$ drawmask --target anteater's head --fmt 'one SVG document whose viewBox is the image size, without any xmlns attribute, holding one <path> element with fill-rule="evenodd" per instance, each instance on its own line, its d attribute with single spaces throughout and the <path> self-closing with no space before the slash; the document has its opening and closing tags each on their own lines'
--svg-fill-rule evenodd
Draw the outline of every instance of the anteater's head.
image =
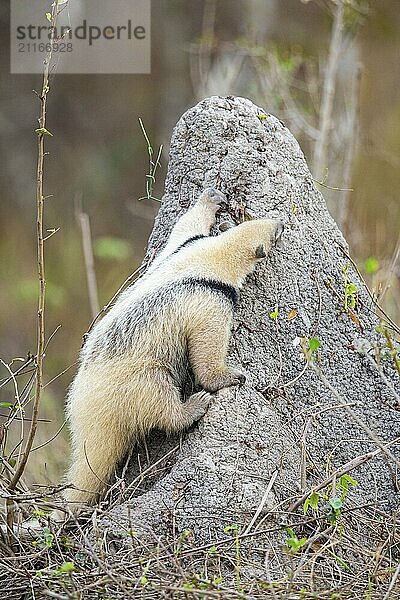
<svg viewBox="0 0 400 600">
<path fill-rule="evenodd" d="M 229 228 L 215 238 L 215 242 L 211 248 L 211 261 L 215 264 L 220 263 L 221 277 L 233 284 L 240 286 L 247 275 L 253 271 L 257 263 L 266 259 L 270 251 L 279 241 L 284 230 L 284 223 L 278 219 L 254 219 Z"/>
</svg>

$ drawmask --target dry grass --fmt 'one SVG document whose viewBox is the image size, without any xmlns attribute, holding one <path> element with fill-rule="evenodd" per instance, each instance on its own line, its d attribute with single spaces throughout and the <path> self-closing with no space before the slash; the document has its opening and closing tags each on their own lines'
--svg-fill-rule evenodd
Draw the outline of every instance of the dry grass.
<svg viewBox="0 0 400 600">
<path fill-rule="evenodd" d="M 40 525 L 33 535 L 16 529 L 1 541 L 0 571 L 2 599 L 43 598 L 77 599 L 114 598 L 273 598 L 298 599 L 318 598 L 341 599 L 390 599 L 398 597 L 400 545 L 399 517 L 387 514 L 374 505 L 357 506 L 348 497 L 341 515 L 332 523 L 323 508 L 303 514 L 302 507 L 293 512 L 280 508 L 279 513 L 269 514 L 268 525 L 261 518 L 251 531 L 245 532 L 250 515 L 243 515 L 243 523 L 221 529 L 221 535 L 205 544 L 197 542 L 191 531 L 175 532 L 172 523 L 169 533 L 143 537 L 117 523 L 120 533 L 116 538 L 115 528 L 104 528 L 103 516 L 110 522 L 110 513 L 106 505 L 60 528 L 45 517 L 57 489 L 50 488 L 35 495 L 27 493 L 15 504 L 15 513 L 26 518 L 27 514 L 39 518 Z M 297 551 L 288 548 L 289 527 L 296 532 L 297 539 L 306 539 Z"/>
</svg>

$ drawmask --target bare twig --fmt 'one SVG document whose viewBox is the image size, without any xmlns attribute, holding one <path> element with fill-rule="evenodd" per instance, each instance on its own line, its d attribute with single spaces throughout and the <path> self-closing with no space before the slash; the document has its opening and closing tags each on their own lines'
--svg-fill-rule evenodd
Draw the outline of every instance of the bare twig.
<svg viewBox="0 0 400 600">
<path fill-rule="evenodd" d="M 400 461 L 392 452 L 388 450 L 388 444 L 384 444 L 382 441 L 369 427 L 342 398 L 337 390 L 332 385 L 318 367 L 311 363 L 313 369 L 321 380 L 324 385 L 328 388 L 338 401 L 349 414 L 352 418 L 367 435 L 380 449 L 385 455 L 389 458 L 400 468 Z M 395 442 L 391 442 L 390 445 Z"/>
<path fill-rule="evenodd" d="M 395 571 L 392 578 L 387 591 L 384 597 L 383 596 L 383 600 L 389 600 L 391 593 L 393 590 L 400 573 L 400 562 L 399 562 Z"/>
<path fill-rule="evenodd" d="M 352 78 L 348 124 L 347 128 L 349 132 L 347 147 L 345 154 L 343 180 L 343 188 L 339 201 L 338 217 L 339 223 L 342 229 L 345 227 L 348 214 L 349 194 L 352 177 L 354 155 L 357 141 L 358 124 L 359 94 L 359 89 L 361 73 L 360 65 L 358 63 Z"/>
<path fill-rule="evenodd" d="M 400 328 L 386 312 L 379 303 L 369 288 L 358 267 L 354 260 L 340 243 L 336 241 L 343 254 L 346 256 L 353 266 L 362 282 L 366 291 L 371 299 L 373 305 L 381 314 L 385 318 L 387 322 L 393 330 L 400 335 Z"/>
<path fill-rule="evenodd" d="M 295 511 L 298 507 L 302 505 L 312 492 L 316 492 L 326 487 L 335 479 L 339 478 L 343 475 L 348 473 L 366 462 L 374 458 L 383 452 L 387 452 L 388 447 L 400 441 L 399 437 L 389 443 L 374 451 L 363 454 L 354 458 L 341 467 L 337 469 L 328 477 L 319 484 L 313 487 L 305 493 L 290 506 L 289 512 Z"/>
<path fill-rule="evenodd" d="M 346 192 L 350 192 L 355 191 L 351 188 L 343 188 L 331 186 L 325 183 L 325 181 L 320 181 L 314 178 L 312 178 L 314 182 L 321 186 L 331 190 L 334 191 Z"/>
<path fill-rule="evenodd" d="M 43 174 L 45 150 L 44 143 L 45 136 L 49 134 L 46 128 L 46 119 L 47 97 L 49 90 L 49 72 L 55 37 L 55 30 L 58 13 L 58 3 L 54 2 L 51 8 L 50 27 L 50 47 L 45 60 L 41 95 L 39 97 L 41 104 L 41 108 L 39 120 L 39 127 L 36 131 L 38 138 L 37 181 L 36 197 L 37 207 L 37 260 L 39 287 L 37 330 L 36 377 L 35 392 L 32 411 L 32 419 L 28 437 L 23 454 L 17 465 L 14 475 L 9 484 L 10 492 L 15 489 L 24 471 L 34 440 L 37 428 L 39 406 L 43 384 L 43 365 L 45 342 L 45 291 L 46 287 L 44 253 L 44 235 L 43 218 L 44 208 L 43 185 Z"/>
<path fill-rule="evenodd" d="M 140 197 L 138 200 L 140 201 L 146 199 L 150 200 L 154 200 L 160 202 L 160 200 L 153 195 L 153 187 L 155 183 L 156 179 L 156 172 L 159 165 L 163 147 L 163 145 L 160 145 L 158 151 L 157 156 L 154 162 L 153 157 L 154 152 L 142 120 L 139 116 L 139 123 L 144 137 L 147 145 L 147 149 L 149 160 L 149 172 L 146 176 L 146 196 Z"/>
<path fill-rule="evenodd" d="M 317 179 L 322 179 L 324 171 L 327 165 L 327 152 L 329 135 L 332 125 L 332 114 L 337 72 L 340 52 L 342 47 L 342 40 L 344 9 L 344 0 L 338 0 L 335 13 L 330 44 L 328 62 L 324 79 L 323 92 L 321 103 L 319 127 L 318 137 L 314 149 L 313 168 L 314 174 Z"/>
<path fill-rule="evenodd" d="M 400 374 L 400 361 L 398 356 L 397 351 L 393 343 L 393 341 L 387 329 L 384 326 L 383 331 L 387 345 L 389 349 L 396 368 L 398 373 Z M 399 398 L 397 394 L 396 396 L 398 398 Z"/>
<path fill-rule="evenodd" d="M 277 469 L 271 477 L 265 492 L 259 505 L 252 519 L 246 529 L 244 533 L 245 535 L 249 533 L 261 513 L 268 498 L 268 496 L 273 486 L 279 471 Z"/>
<path fill-rule="evenodd" d="M 398 262 L 400 259 L 400 234 L 397 242 L 388 271 L 387 270 L 386 280 L 381 292 L 379 295 L 379 299 L 382 300 L 387 291 L 388 290 Z"/>
<path fill-rule="evenodd" d="M 82 210 L 76 209 L 76 217 L 81 229 L 81 233 L 84 257 L 85 266 L 88 289 L 92 318 L 95 318 L 100 309 L 99 304 L 97 283 L 94 262 L 90 222 L 88 214 L 81 211 Z"/>
<path fill-rule="evenodd" d="M 397 392 L 391 380 L 388 379 L 381 368 L 368 352 L 367 348 L 363 355 L 368 361 L 371 365 L 378 373 L 382 380 L 391 392 L 399 407 L 400 405 L 400 396 Z M 389 335 L 387 339 L 388 343 L 392 343 Z M 393 346 L 392 344 L 392 348 L 394 348 Z"/>
</svg>

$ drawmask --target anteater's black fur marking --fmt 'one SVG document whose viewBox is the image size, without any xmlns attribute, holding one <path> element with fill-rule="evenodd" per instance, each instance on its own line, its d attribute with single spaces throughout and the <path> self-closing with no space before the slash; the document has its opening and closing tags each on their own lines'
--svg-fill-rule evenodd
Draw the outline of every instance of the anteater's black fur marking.
<svg viewBox="0 0 400 600">
<path fill-rule="evenodd" d="M 226 283 L 222 282 L 218 280 L 203 278 L 195 278 L 191 278 L 183 279 L 179 284 L 190 285 L 197 287 L 199 287 L 204 290 L 212 290 L 224 295 L 231 303 L 235 308 L 238 302 L 239 296 L 238 290 L 234 287 Z"/>
<path fill-rule="evenodd" d="M 225 301 L 229 302 L 233 311 L 239 299 L 239 292 L 235 287 L 217 280 L 200 277 L 189 277 L 181 280 L 173 281 L 170 285 L 164 286 L 150 292 L 136 301 L 121 314 L 117 317 L 112 326 L 105 334 L 102 340 L 102 350 L 109 356 L 116 356 L 128 351 L 137 329 L 147 327 L 149 321 L 164 310 L 165 306 L 172 305 L 179 294 L 179 287 L 188 293 L 205 292 L 212 292 L 224 297 Z M 164 353 L 172 352 L 171 356 L 164 359 L 167 364 L 175 364 L 177 348 L 163 348 Z M 179 361 L 179 369 L 183 370 L 184 361 L 182 356 Z"/>
<path fill-rule="evenodd" d="M 167 258 L 168 258 L 173 255 L 180 251 L 180 250 L 193 242 L 197 241 L 197 240 L 209 237 L 201 234 L 199 234 L 189 238 L 175 249 Z"/>
</svg>

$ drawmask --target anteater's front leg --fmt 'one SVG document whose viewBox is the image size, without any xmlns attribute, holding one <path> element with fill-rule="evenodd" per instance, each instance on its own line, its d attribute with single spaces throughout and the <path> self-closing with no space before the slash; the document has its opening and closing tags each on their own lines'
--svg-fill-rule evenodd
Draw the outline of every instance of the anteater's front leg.
<svg viewBox="0 0 400 600">
<path fill-rule="evenodd" d="M 208 236 L 211 228 L 215 223 L 215 216 L 217 211 L 226 200 L 225 195 L 221 192 L 213 188 L 208 188 L 202 192 L 195 205 L 182 215 L 173 228 L 168 240 L 167 244 L 163 250 L 152 263 L 151 268 L 152 268 L 177 250 L 183 244 L 193 238 L 199 236 Z"/>
</svg>

